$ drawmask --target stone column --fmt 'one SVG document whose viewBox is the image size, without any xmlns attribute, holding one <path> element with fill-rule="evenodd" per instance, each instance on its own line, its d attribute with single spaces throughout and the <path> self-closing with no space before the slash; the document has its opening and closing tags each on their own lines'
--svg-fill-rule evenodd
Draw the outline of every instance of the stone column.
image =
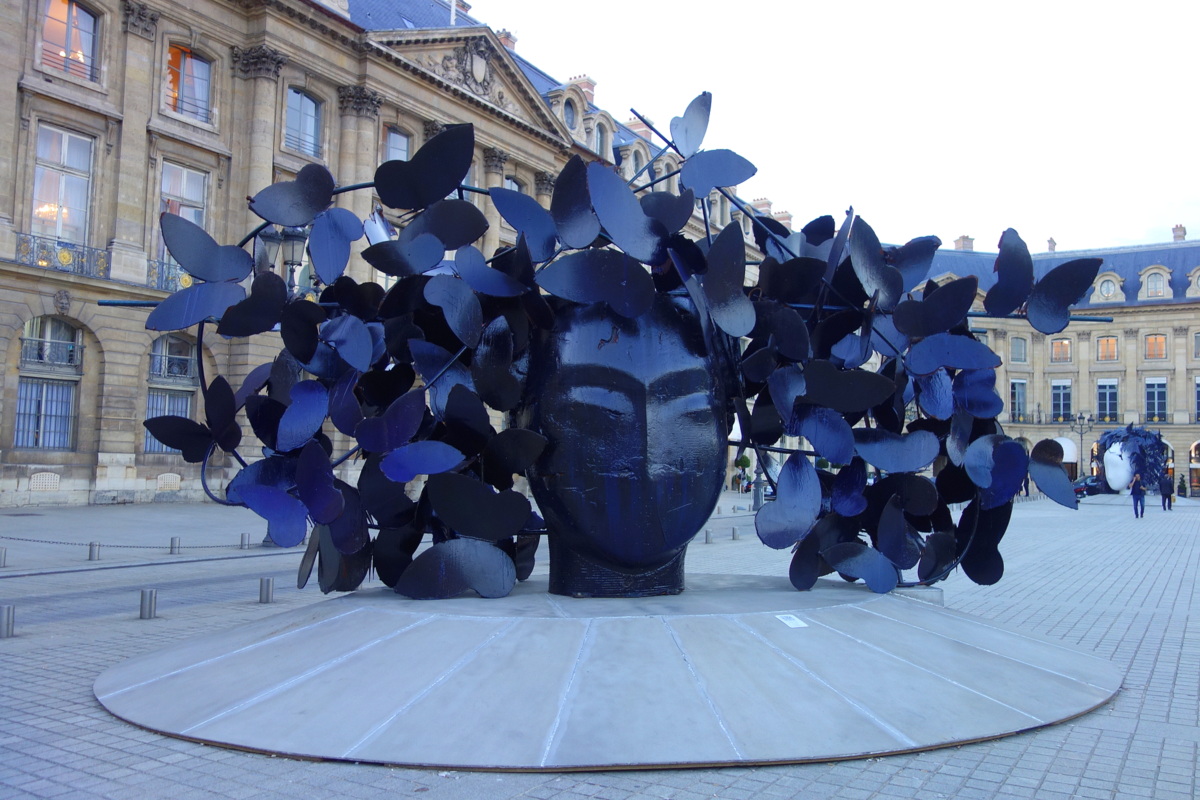
<svg viewBox="0 0 1200 800">
<path fill-rule="evenodd" d="M 247 194 L 253 195 L 273 182 L 273 159 L 276 147 L 276 128 L 280 112 L 276 90 L 281 67 L 289 60 L 286 55 L 265 45 L 257 45 L 248 49 L 232 46 L 232 65 L 235 76 L 252 82 L 252 100 L 248 124 L 249 132 L 248 139 L 243 145 L 240 162 L 244 167 L 247 183 Z M 244 218 L 246 231 L 256 227 L 261 221 L 247 209 Z"/>
<path fill-rule="evenodd" d="M 1096 397 L 1096 390 L 1091 370 L 1091 332 L 1080 330 L 1076 336 L 1077 358 L 1080 396 L 1074 413 L 1097 414 Z"/>
<path fill-rule="evenodd" d="M 1124 370 L 1122 384 L 1119 388 L 1119 400 L 1124 410 L 1122 424 L 1138 423 L 1141 417 L 1144 389 L 1140 384 L 1137 366 L 1140 353 L 1140 331 L 1136 327 L 1123 330 Z"/>
<path fill-rule="evenodd" d="M 489 147 L 484 149 L 485 183 L 484 188 L 489 189 L 502 186 L 504 179 L 504 168 L 510 154 L 498 149 Z M 483 251 L 486 258 L 491 258 L 500 244 L 500 227 L 503 220 L 493 204 L 489 202 L 484 205 L 484 211 L 489 227 L 484 236 Z"/>
<path fill-rule="evenodd" d="M 1187 326 L 1175 326 L 1172 330 L 1173 335 L 1172 348 L 1172 367 L 1168 382 L 1168 397 L 1171 409 L 1172 423 L 1178 425 L 1190 423 L 1190 404 L 1195 401 L 1192 386 L 1187 381 L 1189 330 Z"/>
<path fill-rule="evenodd" d="M 537 172 L 535 175 L 535 189 L 537 202 L 543 207 L 549 209 L 553 193 L 554 185 L 556 176 L 547 172 Z"/>
<path fill-rule="evenodd" d="M 338 87 L 341 122 L 337 181 L 340 186 L 369 182 L 373 176 L 377 152 L 376 139 L 378 114 L 384 95 L 360 85 Z M 340 195 L 336 198 L 338 206 L 350 210 L 362 220 L 371 214 L 371 193 L 365 189 Z M 346 274 L 361 283 L 375 279 L 374 272 L 361 258 L 360 254 L 366 245 L 365 238 L 352 244 L 350 260 Z"/>
</svg>

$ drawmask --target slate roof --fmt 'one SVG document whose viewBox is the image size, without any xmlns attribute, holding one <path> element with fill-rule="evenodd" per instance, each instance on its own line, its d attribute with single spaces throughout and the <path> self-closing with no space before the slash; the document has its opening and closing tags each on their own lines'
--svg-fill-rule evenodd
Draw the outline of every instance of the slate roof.
<svg viewBox="0 0 1200 800">
<path fill-rule="evenodd" d="M 450 28 L 450 8 L 448 0 L 349 0 L 350 20 L 368 31 L 432 28 Z M 455 27 L 475 27 L 483 24 L 459 10 L 455 22 Z"/>
<path fill-rule="evenodd" d="M 1101 272 L 1114 271 L 1122 280 L 1121 288 L 1126 298 L 1124 302 L 1090 302 L 1092 294 L 1090 290 L 1083 300 L 1074 307 L 1078 309 L 1100 309 L 1116 307 L 1166 305 L 1197 302 L 1196 298 L 1188 298 L 1185 294 L 1189 285 L 1189 272 L 1200 265 L 1200 240 L 1157 244 L 1032 254 L 1036 280 L 1058 265 L 1080 258 L 1102 258 Z M 962 277 L 973 275 L 979 278 L 979 288 L 985 291 L 995 283 L 994 265 L 996 253 L 943 249 L 936 252 L 928 277 L 932 278 L 949 273 Z M 1152 265 L 1162 265 L 1171 272 L 1170 297 L 1138 300 L 1137 296 L 1141 288 L 1141 271 Z"/>
</svg>

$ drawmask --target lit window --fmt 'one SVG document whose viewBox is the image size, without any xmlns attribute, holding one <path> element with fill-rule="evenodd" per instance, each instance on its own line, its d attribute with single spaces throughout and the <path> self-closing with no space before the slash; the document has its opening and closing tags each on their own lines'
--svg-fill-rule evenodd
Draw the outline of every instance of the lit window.
<svg viewBox="0 0 1200 800">
<path fill-rule="evenodd" d="M 564 104 L 564 120 L 569 130 L 575 130 L 577 119 L 577 115 L 575 103 L 571 99 L 567 99 Z"/>
<path fill-rule="evenodd" d="M 395 128 L 388 128 L 385 141 L 385 161 L 391 161 L 396 160 L 407 161 L 409 157 L 411 138 L 408 134 Z"/>
<path fill-rule="evenodd" d="M 1118 342 L 1117 337 L 1107 336 L 1097 338 L 1097 361 L 1118 361 Z"/>
<path fill-rule="evenodd" d="M 210 121 L 211 66 L 209 61 L 198 57 L 188 48 L 178 45 L 171 45 L 169 49 L 168 64 L 168 106 L 172 111 L 206 123 Z"/>
<path fill-rule="evenodd" d="M 1058 363 L 1071 362 L 1071 339 L 1060 338 L 1062 339 L 1055 339 L 1051 341 L 1051 362 Z"/>
<path fill-rule="evenodd" d="M 40 123 L 38 128 L 37 155 L 34 183 L 32 234 L 75 243 L 86 243 L 93 143 L 92 139 Z"/>
<path fill-rule="evenodd" d="M 305 93 L 294 88 L 288 90 L 286 125 L 284 143 L 289 148 L 312 157 L 321 157 L 321 103 Z"/>
<path fill-rule="evenodd" d="M 1012 422 L 1022 422 L 1027 421 L 1027 382 L 1022 380 L 1018 381 L 1010 381 L 1010 413 Z"/>
<path fill-rule="evenodd" d="M 1146 422 L 1166 422 L 1167 408 L 1167 383 L 1166 378 L 1147 378 L 1145 383 L 1146 391 Z"/>
<path fill-rule="evenodd" d="M 1014 363 L 1027 363 L 1027 340 L 1021 337 L 1014 337 L 1010 339 L 1010 361 Z"/>
<path fill-rule="evenodd" d="M 1071 382 L 1067 380 L 1052 381 L 1051 390 L 1051 413 L 1053 421 L 1060 422 L 1069 421 L 1072 416 L 1072 403 Z"/>
<path fill-rule="evenodd" d="M 207 183 L 207 174 L 178 165 L 167 161 L 163 161 L 161 185 L 160 212 L 168 212 L 178 215 L 203 228 L 205 224 L 205 202 Z M 174 263 L 164 244 L 160 242 L 160 259 Z"/>
<path fill-rule="evenodd" d="M 1166 359 L 1166 336 L 1163 334 L 1153 334 L 1145 337 L 1145 359 Z"/>
<path fill-rule="evenodd" d="M 1100 379 L 1097 384 L 1097 421 L 1110 423 L 1119 421 L 1118 398 L 1118 379 Z"/>
<path fill-rule="evenodd" d="M 1166 283 L 1164 274 L 1155 272 L 1147 276 L 1146 285 L 1146 296 L 1152 298 L 1158 298 L 1165 297 L 1166 293 L 1165 287 Z"/>
<path fill-rule="evenodd" d="M 96 81 L 96 61 L 97 17 L 73 0 L 45 0 L 45 13 L 42 26 L 42 44 L 41 61 L 45 67 L 64 72 L 89 81 Z"/>
</svg>

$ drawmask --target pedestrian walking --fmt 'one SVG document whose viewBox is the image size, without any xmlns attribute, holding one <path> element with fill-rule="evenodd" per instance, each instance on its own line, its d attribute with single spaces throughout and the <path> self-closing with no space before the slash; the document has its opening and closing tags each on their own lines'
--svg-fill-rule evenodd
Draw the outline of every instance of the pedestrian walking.
<svg viewBox="0 0 1200 800">
<path fill-rule="evenodd" d="M 1135 473 L 1129 487 L 1133 503 L 1135 518 L 1140 518 L 1144 516 L 1145 502 L 1145 488 L 1140 473 Z"/>
<path fill-rule="evenodd" d="M 1173 499 L 1174 485 L 1169 474 L 1164 472 L 1160 478 L 1159 483 L 1159 489 L 1161 500 L 1163 510 L 1173 510 Z"/>
</svg>

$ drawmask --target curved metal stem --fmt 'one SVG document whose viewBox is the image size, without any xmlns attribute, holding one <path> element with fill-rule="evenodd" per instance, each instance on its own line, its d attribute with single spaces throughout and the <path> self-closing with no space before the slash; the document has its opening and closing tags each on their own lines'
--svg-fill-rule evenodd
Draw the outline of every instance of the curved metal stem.
<svg viewBox="0 0 1200 800">
<path fill-rule="evenodd" d="M 209 499 L 219 504 L 227 506 L 245 507 L 244 504 L 231 502 L 217 497 L 212 491 L 208 485 L 206 477 L 206 472 L 209 460 L 216 447 L 216 443 L 214 441 L 209 447 L 204 458 L 201 463 L 201 469 L 200 476 L 202 488 Z"/>
</svg>

